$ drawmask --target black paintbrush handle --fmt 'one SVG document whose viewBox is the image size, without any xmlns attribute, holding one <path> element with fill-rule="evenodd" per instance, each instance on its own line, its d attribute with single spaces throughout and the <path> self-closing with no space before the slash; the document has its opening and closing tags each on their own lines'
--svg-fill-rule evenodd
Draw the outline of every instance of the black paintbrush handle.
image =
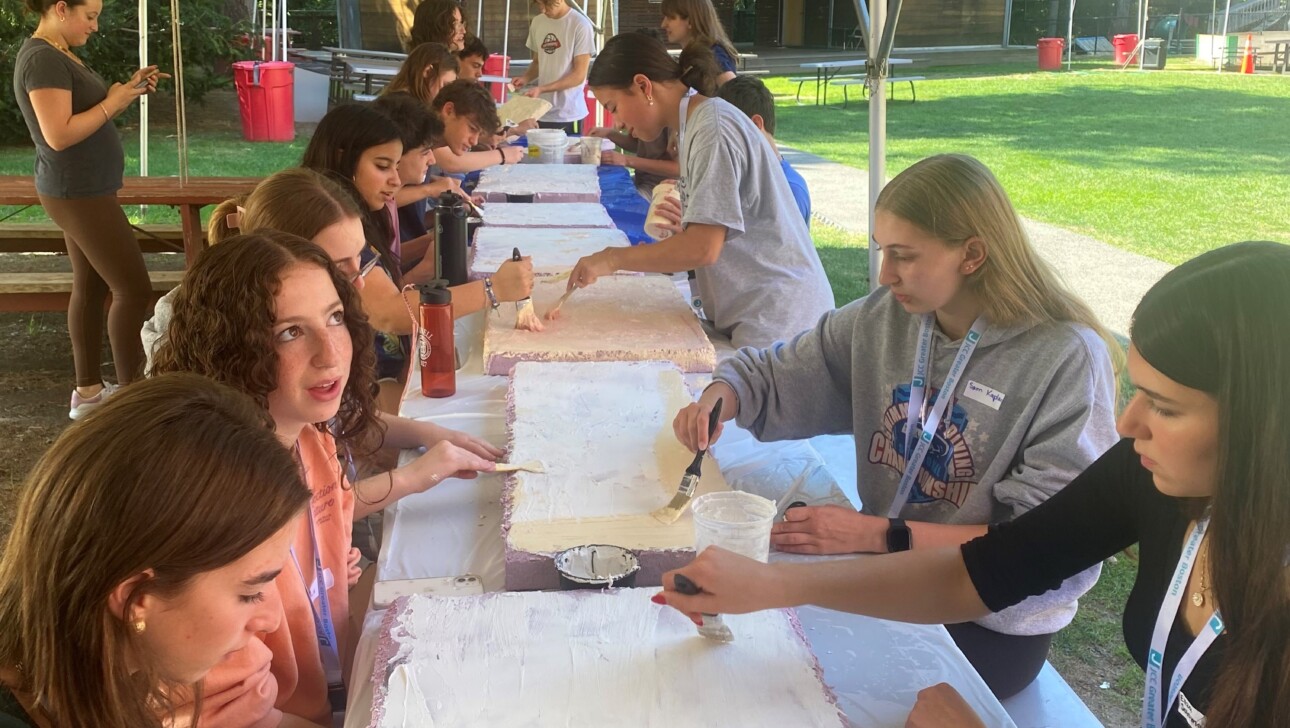
<svg viewBox="0 0 1290 728">
<path fill-rule="evenodd" d="M 684 595 L 697 595 L 703 590 L 685 575 L 679 573 L 674 575 L 675 590 Z"/>
<path fill-rule="evenodd" d="M 518 262 L 522 261 L 522 257 L 517 246 L 513 250 L 513 254 L 512 259 L 514 262 Z"/>
<path fill-rule="evenodd" d="M 709 417 L 708 430 L 708 435 L 709 445 L 711 445 L 711 440 L 719 423 L 723 400 L 719 398 Z M 696 455 L 687 469 L 685 473 L 697 476 L 701 475 L 701 464 L 708 448 L 704 448 L 697 451 Z"/>
</svg>

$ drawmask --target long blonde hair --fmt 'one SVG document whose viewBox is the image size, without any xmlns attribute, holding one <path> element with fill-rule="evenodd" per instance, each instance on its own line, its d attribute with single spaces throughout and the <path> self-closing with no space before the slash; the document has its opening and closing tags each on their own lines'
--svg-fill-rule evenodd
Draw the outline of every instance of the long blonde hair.
<svg viewBox="0 0 1290 728">
<path fill-rule="evenodd" d="M 686 44 L 699 43 L 710 47 L 718 44 L 728 53 L 732 61 L 738 59 L 738 53 L 733 43 L 727 35 L 711 0 L 662 0 L 660 11 L 665 16 L 679 18 L 688 22 L 690 26 L 690 37 Z"/>
<path fill-rule="evenodd" d="M 289 233 L 310 240 L 323 230 L 347 219 L 363 219 L 364 215 L 352 193 L 325 175 L 308 168 L 296 167 L 280 171 L 261 181 L 250 194 L 221 203 L 213 212 L 208 223 L 208 239 L 212 245 L 245 232 L 266 229 Z"/>
<path fill-rule="evenodd" d="M 67 428 L 28 475 L 0 566 L 0 664 L 20 673 L 14 690 L 30 695 L 40 716 L 56 726 L 127 726 L 146 728 L 173 724 L 173 706 L 193 697 L 200 706 L 199 685 L 177 685 L 159 672 L 155 657 L 138 648 L 136 632 L 127 626 L 137 601 L 148 593 L 174 599 L 197 577 L 242 558 L 301 514 L 310 497 L 292 455 L 275 436 L 269 416 L 246 395 L 195 374 L 169 374 L 144 380 L 122 389 L 93 414 Z M 124 582 L 147 571 L 152 574 L 134 588 L 120 614 L 109 610 L 109 595 Z"/>
<path fill-rule="evenodd" d="M 1091 309 L 1063 283 L 1058 274 L 1036 253 L 1005 191 L 990 170 L 974 157 L 956 154 L 942 154 L 923 159 L 900 173 L 883 188 L 875 207 L 916 225 L 954 248 L 977 236 L 988 245 L 988 256 L 980 268 L 967 278 L 966 286 L 983 304 L 988 321 L 1000 326 L 1032 326 L 1051 321 L 1066 321 L 1087 326 L 1104 340 L 1117 373 L 1122 370 L 1125 358 L 1122 346 L 1097 318 Z"/>
</svg>

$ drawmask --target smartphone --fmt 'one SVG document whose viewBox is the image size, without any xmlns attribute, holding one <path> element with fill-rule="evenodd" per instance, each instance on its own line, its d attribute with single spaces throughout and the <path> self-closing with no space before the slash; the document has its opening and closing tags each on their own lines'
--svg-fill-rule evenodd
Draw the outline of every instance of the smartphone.
<svg viewBox="0 0 1290 728">
<path fill-rule="evenodd" d="M 385 609 L 399 597 L 417 594 L 428 594 L 436 596 L 471 596 L 484 594 L 484 588 L 481 578 L 472 574 L 460 575 L 462 576 L 425 578 L 419 579 L 380 581 L 375 583 L 373 591 L 373 604 L 378 609 Z"/>
<path fill-rule="evenodd" d="M 147 86 L 149 81 L 160 72 L 158 71 L 154 71 L 133 87 L 136 89 L 141 89 Z"/>
</svg>

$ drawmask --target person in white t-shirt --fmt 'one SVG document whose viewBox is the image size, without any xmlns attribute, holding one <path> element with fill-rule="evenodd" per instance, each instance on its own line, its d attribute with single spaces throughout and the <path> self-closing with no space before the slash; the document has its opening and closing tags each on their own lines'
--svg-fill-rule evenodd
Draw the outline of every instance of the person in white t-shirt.
<svg viewBox="0 0 1290 728">
<path fill-rule="evenodd" d="M 586 16 L 570 7 L 564 0 L 534 0 L 542 12 L 531 21 L 526 45 L 532 52 L 532 63 L 524 74 L 512 80 L 512 88 L 531 97 L 542 97 L 552 103 L 552 109 L 539 120 L 539 126 L 546 128 L 560 128 L 571 133 L 577 132 L 577 125 L 588 115 L 584 89 L 594 47 L 594 27 Z"/>
</svg>

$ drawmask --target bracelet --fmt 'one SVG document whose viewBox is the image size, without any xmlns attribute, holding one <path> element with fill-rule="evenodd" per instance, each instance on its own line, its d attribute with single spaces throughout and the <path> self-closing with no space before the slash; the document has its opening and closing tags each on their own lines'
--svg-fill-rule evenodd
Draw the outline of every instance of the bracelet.
<svg viewBox="0 0 1290 728">
<path fill-rule="evenodd" d="M 493 311 L 496 311 L 499 307 L 499 302 L 496 296 L 491 282 L 491 278 L 485 277 L 483 280 L 485 291 Z"/>
<path fill-rule="evenodd" d="M 101 101 L 98 105 L 105 117 L 105 121 L 111 121 L 111 117 Z"/>
<path fill-rule="evenodd" d="M 501 158 L 501 164 L 504 165 L 507 163 L 504 151 L 499 147 L 497 150 Z"/>
</svg>

